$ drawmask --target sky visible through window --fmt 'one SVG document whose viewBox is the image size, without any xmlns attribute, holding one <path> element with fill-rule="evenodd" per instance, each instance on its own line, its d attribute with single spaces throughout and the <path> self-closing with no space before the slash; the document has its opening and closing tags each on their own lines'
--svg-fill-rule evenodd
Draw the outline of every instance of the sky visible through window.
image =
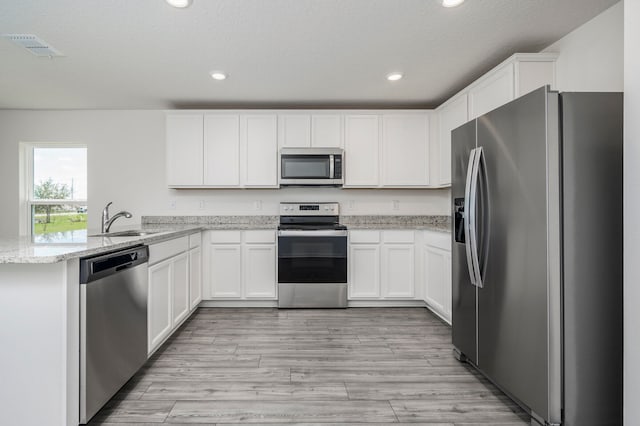
<svg viewBox="0 0 640 426">
<path fill-rule="evenodd" d="M 77 200 L 87 200 L 87 162 L 86 160 L 87 148 L 34 148 L 33 169 L 33 182 L 34 186 L 38 185 L 51 179 L 53 183 L 66 185 L 69 190 L 70 196 L 66 199 Z"/>
</svg>

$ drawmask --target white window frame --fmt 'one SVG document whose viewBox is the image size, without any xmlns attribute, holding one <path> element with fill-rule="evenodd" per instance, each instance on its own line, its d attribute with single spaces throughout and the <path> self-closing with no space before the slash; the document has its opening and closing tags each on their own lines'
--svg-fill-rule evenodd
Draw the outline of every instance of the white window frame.
<svg viewBox="0 0 640 426">
<path fill-rule="evenodd" d="M 20 235 L 24 235 L 33 236 L 32 212 L 33 206 L 42 205 L 58 205 L 62 204 L 76 206 L 88 206 L 87 199 L 81 200 L 49 200 L 33 199 L 33 192 L 34 187 L 33 176 L 33 168 L 34 148 L 87 148 L 87 144 L 75 143 L 45 142 L 20 142 L 19 162 L 20 166 L 20 186 L 19 191 L 20 197 L 19 204 L 20 208 L 19 215 L 19 231 Z"/>
</svg>

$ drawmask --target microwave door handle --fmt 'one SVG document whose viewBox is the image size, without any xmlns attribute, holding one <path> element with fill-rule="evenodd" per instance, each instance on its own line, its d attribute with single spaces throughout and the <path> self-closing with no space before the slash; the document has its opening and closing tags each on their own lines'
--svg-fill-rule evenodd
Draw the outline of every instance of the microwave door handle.
<svg viewBox="0 0 640 426">
<path fill-rule="evenodd" d="M 329 177 L 330 179 L 334 179 L 335 171 L 334 159 L 334 155 L 332 154 L 330 155 L 329 156 Z"/>
</svg>

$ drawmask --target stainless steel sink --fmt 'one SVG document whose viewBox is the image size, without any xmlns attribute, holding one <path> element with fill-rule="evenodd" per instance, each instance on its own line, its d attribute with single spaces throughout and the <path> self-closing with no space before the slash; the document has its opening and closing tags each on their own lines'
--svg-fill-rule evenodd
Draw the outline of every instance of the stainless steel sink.
<svg viewBox="0 0 640 426">
<path fill-rule="evenodd" d="M 153 231 L 131 230 L 126 230 L 128 231 L 111 232 L 99 234 L 90 235 L 90 237 L 129 237 L 144 236 L 154 234 L 158 231 Z"/>
</svg>

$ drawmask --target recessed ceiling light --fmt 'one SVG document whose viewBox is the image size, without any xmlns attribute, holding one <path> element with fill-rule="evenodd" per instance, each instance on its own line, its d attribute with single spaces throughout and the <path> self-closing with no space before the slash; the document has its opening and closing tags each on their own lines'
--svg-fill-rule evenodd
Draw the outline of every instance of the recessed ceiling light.
<svg viewBox="0 0 640 426">
<path fill-rule="evenodd" d="M 213 79 L 218 80 L 224 80 L 228 77 L 227 76 L 224 72 L 218 71 L 214 71 L 210 74 Z"/>
<path fill-rule="evenodd" d="M 178 8 L 185 8 L 191 5 L 192 1 L 193 0 L 166 0 L 167 3 L 172 6 Z"/>
<path fill-rule="evenodd" d="M 397 81 L 403 78 L 403 74 L 399 72 L 395 72 L 388 75 L 387 74 L 387 79 L 390 81 Z"/>
<path fill-rule="evenodd" d="M 442 0 L 442 6 L 450 8 L 450 7 L 454 7 L 458 6 L 464 2 L 466 0 Z"/>
</svg>

